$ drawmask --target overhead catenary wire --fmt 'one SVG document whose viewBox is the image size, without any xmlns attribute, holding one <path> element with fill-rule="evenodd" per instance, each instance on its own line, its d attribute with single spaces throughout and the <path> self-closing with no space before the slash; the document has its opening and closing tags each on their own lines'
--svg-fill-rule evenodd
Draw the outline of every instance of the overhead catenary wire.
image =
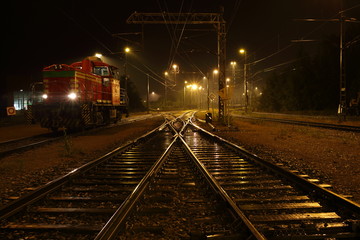
<svg viewBox="0 0 360 240">
<path fill-rule="evenodd" d="M 107 45 L 99 40 L 82 26 L 76 19 L 72 17 L 67 13 L 61 9 L 59 7 L 60 12 L 65 16 L 88 34 L 95 40 L 103 47 L 107 50 L 108 50 L 110 54 L 114 54 L 116 53 L 109 48 L 111 47 L 105 46 Z M 156 72 L 149 67 L 144 64 L 141 64 L 149 71 L 144 71 L 135 65 L 128 62 L 126 63 L 131 66 L 135 69 L 145 74 L 149 74 L 147 73 L 150 72 L 154 75 L 158 77 L 159 78 L 156 78 L 150 75 L 152 79 L 161 84 L 163 85 L 165 84 L 158 79 L 163 79 L 162 77 L 157 74 L 156 73 Z M 112 34 L 104 25 L 93 16 L 91 15 L 94 20 L 111 36 Z"/>
<path fill-rule="evenodd" d="M 85 32 L 99 44 L 104 48 L 110 53 L 112 54 L 114 52 L 101 41 L 97 38 L 80 24 L 76 19 L 72 17 L 62 9 L 58 7 L 58 10 L 66 17 L 73 22 L 80 28 Z"/>
<path fill-rule="evenodd" d="M 165 85 L 164 82 L 163 82 L 158 79 L 164 79 L 161 77 L 149 68 L 146 67 L 147 69 L 158 77 L 159 78 L 155 78 L 153 75 L 149 74 L 149 72 L 144 71 L 135 65 L 131 63 L 128 63 L 130 66 L 142 73 L 146 75 L 149 75 L 149 77 L 156 81 L 158 83 L 164 86 Z"/>
<path fill-rule="evenodd" d="M 173 24 L 167 24 L 166 18 L 164 17 L 163 17 L 166 26 L 169 33 L 172 45 L 171 46 L 168 63 L 169 68 L 173 65 L 174 61 L 175 58 L 178 53 L 178 49 L 184 32 L 186 25 L 186 23 L 184 23 L 179 37 L 177 37 L 177 34 L 176 34 L 178 26 L 176 23 L 174 27 Z M 184 0 L 183 0 L 181 4 L 180 9 L 178 13 L 179 19 L 183 10 L 184 2 Z M 165 12 L 167 11 L 163 11 L 162 7 L 159 1 L 158 0 L 158 4 L 161 12 Z M 165 5 L 165 9 L 168 10 L 167 6 L 166 1 L 164 1 Z M 191 10 L 191 6 L 189 11 L 190 12 Z M 191 4 L 192 6 L 192 1 Z"/>
<path fill-rule="evenodd" d="M 296 44 L 292 43 L 290 44 L 267 56 L 249 63 L 247 64 L 252 65 L 253 65 L 266 60 L 282 52 L 295 45 Z M 300 38 L 303 39 L 304 39 L 321 28 L 328 23 L 326 22 L 324 22 L 306 34 L 302 37 Z M 333 18 L 335 17 L 339 14 L 337 13 L 330 18 Z"/>
<path fill-rule="evenodd" d="M 234 20 L 238 14 L 238 12 L 242 2 L 242 0 L 236 0 L 235 4 L 234 5 L 233 12 L 231 16 L 229 21 L 228 22 L 226 33 L 227 35 L 227 33 L 231 27 L 233 22 L 234 22 Z"/>
</svg>

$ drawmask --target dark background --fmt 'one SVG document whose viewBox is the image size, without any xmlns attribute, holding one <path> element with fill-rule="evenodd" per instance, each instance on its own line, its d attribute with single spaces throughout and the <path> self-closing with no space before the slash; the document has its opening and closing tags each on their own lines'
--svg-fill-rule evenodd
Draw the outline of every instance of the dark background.
<svg viewBox="0 0 360 240">
<path fill-rule="evenodd" d="M 179 63 L 181 72 L 195 72 L 210 73 L 217 65 L 217 59 L 215 55 L 217 47 L 215 31 L 201 32 L 181 31 L 184 26 L 164 25 L 144 25 L 144 46 L 140 47 L 135 42 L 140 42 L 140 37 L 132 35 L 127 36 L 133 43 L 124 41 L 111 35 L 117 33 L 141 32 L 141 25 L 126 24 L 126 19 L 134 12 L 219 12 L 220 6 L 224 6 L 224 18 L 227 23 L 227 59 L 239 61 L 238 48 L 246 48 L 249 61 L 267 58 L 256 66 L 266 68 L 294 59 L 299 46 L 291 42 L 292 39 L 315 39 L 325 35 L 338 34 L 339 30 L 338 24 L 321 22 L 311 23 L 293 21 L 297 18 L 335 18 L 340 9 L 340 0 L 272 0 L 212 1 L 198 0 L 188 1 L 174 0 L 168 1 L 160 0 L 136 1 L 116 1 L 106 0 L 93 2 L 88 1 L 20 1 L 9 1 L 3 5 L 2 35 L 1 94 L 23 89 L 28 90 L 31 82 L 40 81 L 42 68 L 55 63 L 71 63 L 99 52 L 116 64 L 123 71 L 124 57 L 123 50 L 124 46 L 130 46 L 133 51 L 128 57 L 128 73 L 142 97 L 146 92 L 146 73 L 150 73 L 155 80 L 151 80 L 152 89 L 162 88 L 156 81 L 161 81 L 162 74 L 174 62 Z M 178 49 L 174 50 L 170 35 L 182 36 Z M 358 0 L 343 0 L 343 7 L 347 8 L 359 4 Z M 350 16 L 359 16 L 359 7 L 353 11 L 346 12 Z M 309 44 L 304 47 L 311 52 L 315 45 Z M 213 29 L 211 25 L 206 29 Z"/>
</svg>

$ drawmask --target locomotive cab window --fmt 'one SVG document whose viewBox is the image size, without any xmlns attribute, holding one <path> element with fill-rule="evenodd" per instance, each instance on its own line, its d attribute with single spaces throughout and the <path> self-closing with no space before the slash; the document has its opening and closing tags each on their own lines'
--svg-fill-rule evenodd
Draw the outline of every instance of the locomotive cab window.
<svg viewBox="0 0 360 240">
<path fill-rule="evenodd" d="M 105 76 L 109 76 L 110 74 L 109 70 L 107 66 L 95 66 L 94 68 L 94 72 L 96 75 Z"/>
</svg>

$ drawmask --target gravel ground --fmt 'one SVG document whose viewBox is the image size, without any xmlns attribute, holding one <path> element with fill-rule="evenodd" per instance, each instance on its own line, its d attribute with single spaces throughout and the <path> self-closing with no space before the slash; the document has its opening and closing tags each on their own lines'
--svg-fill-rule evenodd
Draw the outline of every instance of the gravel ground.
<svg viewBox="0 0 360 240">
<path fill-rule="evenodd" d="M 360 204 L 360 137 L 360 133 L 354 133 L 300 126 L 252 120 L 242 120 L 238 118 L 233 118 L 229 127 L 214 123 L 217 129 L 216 133 L 224 138 L 236 143 L 261 157 L 273 162 L 280 162 L 294 170 L 298 170 L 308 175 L 313 178 L 319 178 L 322 182 L 333 185 L 333 191 L 340 194 L 353 196 L 350 199 Z"/>
<path fill-rule="evenodd" d="M 125 144 L 129 141 L 141 136 L 164 122 L 163 117 L 158 117 L 148 120 L 140 121 L 93 133 L 83 136 L 71 137 L 65 141 L 65 139 L 31 150 L 21 153 L 8 156 L 0 159 L 0 206 L 9 202 L 9 197 L 20 196 L 35 188 L 52 180 L 88 162 L 101 156 L 107 152 L 120 146 Z M 5 127 L 1 128 L 1 135 L 3 139 L 12 137 L 12 131 L 21 132 L 23 136 L 30 136 L 34 134 L 39 134 L 39 127 L 35 126 L 30 127 L 26 125 L 16 125 L 18 126 Z M 18 133 L 15 138 L 22 137 Z"/>
</svg>

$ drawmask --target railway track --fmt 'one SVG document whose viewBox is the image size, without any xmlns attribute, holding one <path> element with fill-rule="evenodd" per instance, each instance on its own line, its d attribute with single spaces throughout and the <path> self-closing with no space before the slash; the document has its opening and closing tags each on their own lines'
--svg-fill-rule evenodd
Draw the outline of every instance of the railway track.
<svg viewBox="0 0 360 240">
<path fill-rule="evenodd" d="M 250 153 L 238 146 L 195 126 L 195 130 L 187 130 L 184 138 L 194 153 L 211 173 L 222 187 L 236 203 L 253 225 L 268 239 L 360 239 L 359 221 L 360 217 L 360 205 L 349 200 L 329 190 L 330 186 L 308 176 L 300 173 L 295 170 L 286 169 L 281 166 L 274 165 Z"/>
<path fill-rule="evenodd" d="M 50 133 L 46 134 L 42 134 L 29 137 L 22 138 L 1 142 L 0 143 L 0 158 L 4 157 L 11 154 L 16 153 L 23 151 L 49 143 L 54 141 L 60 139 L 61 135 L 60 133 Z"/>
<path fill-rule="evenodd" d="M 323 123 L 319 122 L 303 121 L 298 120 L 282 119 L 277 118 L 261 117 L 244 116 L 238 115 L 234 115 L 238 118 L 240 118 L 250 120 L 268 121 L 281 123 L 288 124 L 305 126 L 321 128 L 336 130 L 342 131 L 359 132 L 360 132 L 360 127 L 358 126 L 354 126 L 338 124 Z"/>
<path fill-rule="evenodd" d="M 152 165 L 161 155 L 171 141 L 172 133 L 165 130 L 159 131 L 165 127 L 161 126 L 160 128 L 152 131 L 140 138 L 93 161 L 46 185 L 0 209 L 1 229 L 0 239 L 6 239 L 10 238 L 17 239 L 25 238 L 42 239 L 89 239 L 93 238 L 115 211 L 121 203 L 133 190 Z"/>
<path fill-rule="evenodd" d="M 59 140 L 63 139 L 66 135 L 76 136 L 95 132 L 103 130 L 108 128 L 112 128 L 131 123 L 138 121 L 149 119 L 149 118 L 159 116 L 157 115 L 152 115 L 146 114 L 148 115 L 139 116 L 122 120 L 121 122 L 115 124 L 94 128 L 87 129 L 86 131 L 72 131 L 68 132 L 62 131 L 54 132 L 43 134 L 36 135 L 2 142 L 0 142 L 0 158 L 10 155 L 14 153 L 18 153 L 37 147 Z"/>
<path fill-rule="evenodd" d="M 34 192 L 0 209 L 0 238 L 9 239 L 27 238 L 42 239 L 50 238 L 57 239 L 229 239 L 360 239 L 360 206 L 344 197 L 329 191 L 329 186 L 303 174 L 267 162 L 237 146 L 198 127 L 191 122 L 191 113 L 185 113 L 182 117 L 175 118 L 144 136 L 50 183 Z"/>
<path fill-rule="evenodd" d="M 177 118 L 171 126 L 175 133 L 173 141 L 162 157 L 152 168 L 127 200 L 117 211 L 95 239 L 209 239 L 247 239 L 252 236 L 257 236 L 259 240 L 263 239 L 262 235 L 248 223 L 243 222 L 243 216 L 232 200 L 225 195 L 208 172 L 196 158 L 180 136 L 186 124 L 181 118 Z"/>
</svg>

